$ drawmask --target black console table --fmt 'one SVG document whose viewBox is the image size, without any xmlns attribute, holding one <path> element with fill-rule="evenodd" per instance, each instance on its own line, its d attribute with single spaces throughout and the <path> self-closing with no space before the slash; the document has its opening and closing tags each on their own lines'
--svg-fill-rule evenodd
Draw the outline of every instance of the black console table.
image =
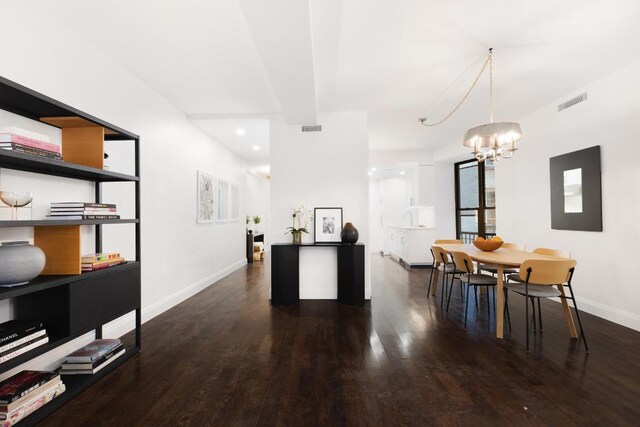
<svg viewBox="0 0 640 427">
<path fill-rule="evenodd" d="M 337 262 L 338 296 L 337 301 L 344 304 L 357 305 L 363 305 L 365 301 L 364 293 L 365 279 L 365 246 L 361 244 L 350 245 L 342 244 L 306 244 L 298 245 L 278 243 L 271 246 L 271 305 L 280 305 L 291 304 L 299 302 L 299 252 L 301 248 L 326 247 L 335 247 L 337 251 Z"/>
</svg>

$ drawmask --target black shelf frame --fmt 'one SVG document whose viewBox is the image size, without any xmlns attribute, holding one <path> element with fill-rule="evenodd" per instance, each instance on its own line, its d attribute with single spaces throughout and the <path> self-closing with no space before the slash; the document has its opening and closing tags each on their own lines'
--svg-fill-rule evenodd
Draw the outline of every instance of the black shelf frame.
<svg viewBox="0 0 640 427">
<path fill-rule="evenodd" d="M 63 161 L 50 159 L 8 150 L 0 150 L 0 167 L 17 170 L 68 178 L 100 182 L 130 182 L 139 181 L 139 177 L 111 171 L 99 169 Z"/>
<path fill-rule="evenodd" d="M 139 348 L 135 346 L 126 346 L 124 354 L 96 373 L 92 375 L 62 375 L 61 378 L 66 387 L 65 392 L 48 403 L 22 420 L 18 425 L 23 426 L 34 426 L 88 388 L 112 372 L 138 352 Z"/>
<path fill-rule="evenodd" d="M 17 227 L 53 226 L 82 225 L 95 225 L 118 224 L 138 224 L 140 219 L 105 219 L 103 220 L 14 220 L 16 221 L 8 220 L 4 220 L 0 221 L 0 228 Z"/>
<path fill-rule="evenodd" d="M 135 224 L 135 259 L 124 264 L 101 270 L 74 275 L 52 276 L 39 276 L 26 285 L 13 288 L 0 288 L 0 300 L 15 299 L 17 303 L 16 316 L 25 318 L 37 310 L 47 311 L 41 315 L 50 317 L 52 329 L 48 331 L 50 342 L 14 358 L 0 365 L 0 373 L 5 372 L 92 331 L 96 339 L 102 338 L 103 325 L 131 312 L 135 311 L 135 345 L 126 347 L 125 354 L 94 375 L 63 376 L 67 391 L 21 421 L 19 425 L 35 425 L 97 381 L 106 376 L 139 351 L 141 347 L 141 228 L 140 139 L 138 135 L 0 76 L 0 109 L 55 127 L 41 120 L 44 117 L 78 117 L 106 129 L 105 140 L 130 141 L 134 144 L 135 175 L 131 175 L 0 149 L 0 168 L 94 182 L 94 203 L 102 203 L 102 186 L 111 182 L 132 182 L 135 186 L 135 216 L 130 219 L 104 220 L 50 220 L 0 221 L 0 228 L 31 227 L 49 227 L 75 225 L 95 226 L 95 252 L 102 252 L 102 226 L 116 224 Z M 94 306 L 88 309 L 81 307 L 87 303 Z"/>
</svg>

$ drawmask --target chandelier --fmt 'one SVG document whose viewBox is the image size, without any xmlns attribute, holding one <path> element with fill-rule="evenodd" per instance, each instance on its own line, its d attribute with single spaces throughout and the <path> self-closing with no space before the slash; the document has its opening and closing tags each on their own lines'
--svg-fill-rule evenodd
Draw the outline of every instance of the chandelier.
<svg viewBox="0 0 640 427">
<path fill-rule="evenodd" d="M 510 158 L 517 149 L 516 144 L 523 136 L 520 125 L 513 122 L 493 122 L 493 83 L 492 48 L 491 48 L 482 68 L 469 89 L 461 100 L 447 116 L 435 123 L 428 123 L 426 118 L 419 119 L 422 125 L 429 127 L 441 124 L 453 115 L 465 101 L 474 88 L 487 67 L 489 68 L 489 123 L 477 126 L 470 129 L 465 132 L 462 145 L 472 148 L 472 153 L 480 163 L 486 159 L 493 161 L 498 161 L 502 158 Z"/>
</svg>

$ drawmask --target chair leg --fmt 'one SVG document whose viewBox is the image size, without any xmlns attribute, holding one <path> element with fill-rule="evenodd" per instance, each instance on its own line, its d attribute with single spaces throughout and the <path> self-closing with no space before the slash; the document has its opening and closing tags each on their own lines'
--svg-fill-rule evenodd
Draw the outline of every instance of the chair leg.
<svg viewBox="0 0 640 427">
<path fill-rule="evenodd" d="M 466 331 L 467 327 L 467 323 L 468 307 L 469 291 L 470 285 L 471 284 L 467 283 L 466 295 L 465 306 L 465 317 L 464 328 Z"/>
<path fill-rule="evenodd" d="M 505 307 L 504 314 L 506 315 L 509 329 L 511 331 L 512 329 L 510 317 L 508 302 L 508 289 L 504 288 L 504 301 Z"/>
<path fill-rule="evenodd" d="M 532 297 L 529 298 L 532 305 L 532 320 L 533 324 L 534 332 L 537 331 L 536 312 L 535 299 Z"/>
<path fill-rule="evenodd" d="M 582 338 L 585 345 L 586 352 L 589 353 L 589 349 L 587 344 L 586 337 L 584 333 L 584 330 L 582 326 L 580 317 L 579 312 L 574 294 L 570 282 L 568 285 L 571 295 L 571 299 L 572 299 L 580 329 Z"/>
<path fill-rule="evenodd" d="M 526 352 L 529 352 L 529 308 L 528 295 L 528 291 L 525 297 L 525 316 L 526 322 L 525 320 L 526 332 Z"/>
<path fill-rule="evenodd" d="M 541 305 L 541 298 L 539 298 L 537 299 L 538 311 L 538 317 L 539 329 L 538 327 L 539 332 L 542 332 L 542 324 Z"/>
<path fill-rule="evenodd" d="M 489 290 L 488 286 L 485 286 L 486 301 L 488 314 L 488 326 L 490 323 L 490 309 L 489 294 Z"/>
<path fill-rule="evenodd" d="M 494 313 L 497 313 L 496 306 L 496 288 L 498 287 L 493 287 L 493 293 L 492 291 L 493 299 L 493 303 Z"/>
<path fill-rule="evenodd" d="M 447 288 L 446 286 L 447 282 L 446 277 L 447 279 L 447 274 L 443 274 L 441 294 L 441 309 L 443 309 L 444 305 L 444 296 L 446 293 Z"/>
<path fill-rule="evenodd" d="M 477 286 L 474 286 L 474 290 L 475 304 L 477 309 L 478 307 L 478 295 L 477 295 L 478 293 L 477 288 L 478 290 Z"/>
<path fill-rule="evenodd" d="M 430 289 L 431 289 L 434 272 L 434 268 L 431 268 L 431 271 L 428 285 L 427 298 L 428 299 L 430 295 Z"/>
<path fill-rule="evenodd" d="M 449 288 L 449 292 L 447 300 L 446 312 L 448 312 L 450 303 L 450 301 L 452 293 L 454 276 L 452 273 L 452 280 Z"/>
</svg>

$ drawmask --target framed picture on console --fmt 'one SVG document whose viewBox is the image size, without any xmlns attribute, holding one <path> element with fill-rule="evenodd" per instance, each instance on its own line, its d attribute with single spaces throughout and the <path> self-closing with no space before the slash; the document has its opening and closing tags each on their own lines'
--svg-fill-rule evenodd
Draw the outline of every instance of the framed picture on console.
<svg viewBox="0 0 640 427">
<path fill-rule="evenodd" d="M 316 207 L 314 210 L 314 239 L 315 243 L 340 243 L 341 239 L 340 234 L 343 227 L 343 222 L 342 207 Z"/>
</svg>

